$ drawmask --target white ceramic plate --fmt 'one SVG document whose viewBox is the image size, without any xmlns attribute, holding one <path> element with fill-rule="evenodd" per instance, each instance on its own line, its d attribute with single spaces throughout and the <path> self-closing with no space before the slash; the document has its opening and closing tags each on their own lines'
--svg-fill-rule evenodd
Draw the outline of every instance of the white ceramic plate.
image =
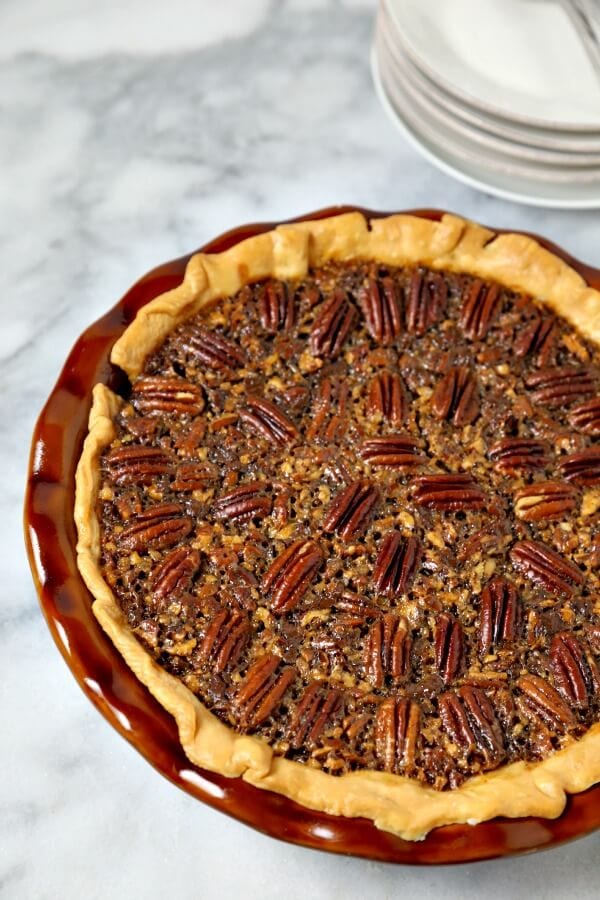
<svg viewBox="0 0 600 900">
<path fill-rule="evenodd" d="M 446 142 L 446 136 L 431 129 L 426 136 L 422 129 L 406 120 L 395 107 L 385 90 L 380 77 L 377 55 L 374 49 L 371 58 L 373 79 L 378 97 L 391 120 L 414 148 L 439 169 L 466 184 L 486 192 L 511 200 L 541 207 L 583 209 L 600 208 L 600 186 L 561 184 L 549 185 L 500 171 L 491 171 L 482 166 L 476 158 L 468 158 L 450 149 Z"/>
<path fill-rule="evenodd" d="M 383 38 L 392 56 L 402 65 L 407 76 L 422 95 L 454 115 L 458 120 L 504 140 L 514 142 L 536 149 L 558 151 L 568 156 L 581 157 L 592 162 L 600 158 L 600 131 L 596 136 L 591 132 L 583 132 L 542 129 L 528 124 L 511 122 L 483 111 L 446 91 L 420 68 L 405 43 L 402 35 L 386 8 L 386 3 L 382 2 L 378 13 L 377 31 Z"/>
<path fill-rule="evenodd" d="M 480 153 L 482 160 L 489 160 L 491 164 L 504 161 L 508 165 L 517 165 L 524 176 L 544 180 L 569 180 L 587 182 L 600 180 L 600 154 L 575 154 L 529 146 L 494 135 L 457 117 L 443 104 L 433 99 L 421 89 L 419 82 L 413 78 L 413 69 L 392 50 L 384 32 L 378 30 L 376 39 L 380 73 L 387 86 L 387 93 L 393 96 L 397 93 L 404 98 L 411 111 L 420 113 L 424 121 L 440 127 L 456 137 L 464 140 Z"/>
<path fill-rule="evenodd" d="M 567 15 L 558 3 L 547 0 L 383 0 L 411 55 L 428 77 L 457 98 L 489 114 L 547 129 L 600 133 L 600 83 Z"/>
</svg>

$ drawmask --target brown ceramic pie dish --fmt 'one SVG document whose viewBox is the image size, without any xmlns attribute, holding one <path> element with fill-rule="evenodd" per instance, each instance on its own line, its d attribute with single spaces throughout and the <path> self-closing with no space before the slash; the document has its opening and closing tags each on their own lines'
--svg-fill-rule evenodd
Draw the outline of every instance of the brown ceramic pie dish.
<svg viewBox="0 0 600 900">
<path fill-rule="evenodd" d="M 153 699 L 98 628 L 74 558 L 73 478 L 88 418 L 90 390 L 98 381 L 119 393 L 125 378 L 107 361 L 112 345 L 142 306 L 180 283 L 187 260 L 180 260 L 152 272 L 78 342 L 41 417 L 34 440 L 27 516 L 30 557 L 52 633 L 83 688 L 109 719 L 157 768 L 190 792 L 273 835 L 316 847 L 401 862 L 458 862 L 545 847 L 596 828 L 592 782 L 570 776 L 557 783 L 551 766 L 531 808 L 556 816 L 558 807 L 545 805 L 546 795 L 575 791 L 560 818 L 515 818 L 434 828 L 420 843 L 406 842 L 365 820 L 314 812 L 264 788 L 310 798 L 310 792 L 289 790 L 289 782 L 310 784 L 306 763 L 329 772 L 316 785 L 356 783 L 355 767 L 371 769 L 370 777 L 409 782 L 389 772 L 417 777 L 427 802 L 437 806 L 472 775 L 484 783 L 485 819 L 496 807 L 489 804 L 491 770 L 523 774 L 515 760 L 533 761 L 579 736 L 593 720 L 597 691 L 595 614 L 579 567 L 555 547 L 578 553 L 567 526 L 555 524 L 579 503 L 579 490 L 596 483 L 594 448 L 587 436 L 596 433 L 595 384 L 580 360 L 591 352 L 558 326 L 558 339 L 574 357 L 552 357 L 551 323 L 477 279 L 458 276 L 384 268 L 356 271 L 317 269 L 314 284 L 304 281 L 294 295 L 307 316 L 311 356 L 291 393 L 272 401 L 242 387 L 241 424 L 212 398 L 214 431 L 233 425 L 251 450 L 296 443 L 300 386 L 324 365 L 315 383 L 311 435 L 329 472 L 318 540 L 285 541 L 298 530 L 285 516 L 263 568 L 264 622 L 250 642 L 246 616 L 257 608 L 233 590 L 235 607 L 227 612 L 203 589 L 206 622 L 191 641 L 166 636 L 162 665 L 196 692 L 211 694 L 215 709 L 245 733 L 267 731 L 275 702 L 287 691 L 285 727 L 277 732 L 276 750 L 289 758 L 274 765 L 270 781 L 254 776 L 259 787 L 195 768 L 188 756 L 234 775 L 236 771 L 199 745 L 184 755 L 173 720 Z M 504 519 L 470 475 L 461 474 L 455 485 L 432 456 L 452 452 L 443 435 L 460 427 L 466 447 L 481 434 L 467 430 L 488 402 L 497 410 L 505 391 L 486 376 L 492 365 L 505 378 L 506 360 L 486 339 L 491 328 L 514 328 L 512 306 L 521 311 L 512 345 L 518 358 L 536 356 L 522 378 L 535 403 L 561 409 L 577 433 L 558 460 L 549 460 L 565 433 L 545 419 L 546 440 L 523 440 L 515 423 L 497 432 L 505 436 L 474 458 L 473 472 L 485 471 L 501 497 L 507 472 L 511 474 L 513 534 L 495 524 L 487 542 L 508 552 L 464 550 L 469 532 L 485 533 L 485 518 Z M 99 496 L 120 510 L 131 507 L 131 474 L 144 470 L 141 482 L 152 498 L 164 499 L 169 453 L 152 445 L 157 411 L 172 407 L 172 381 L 166 381 L 159 362 L 134 383 L 131 411 L 103 463 L 108 474 Z M 105 521 L 104 577 L 119 588 L 123 566 L 109 551 L 121 542 L 138 567 L 128 578 L 146 577 L 142 556 L 160 521 L 151 580 L 157 600 L 186 551 L 188 568 L 198 550 L 170 549 L 190 527 L 167 488 L 169 504 L 151 505 L 151 529 L 145 512 L 126 512 L 113 533 L 109 513 Z M 352 298 L 364 314 L 363 332 L 344 353 L 359 382 L 352 390 L 359 420 L 358 475 L 339 469 L 329 445 L 341 446 L 343 431 L 330 410 L 341 403 L 338 355 L 357 314 Z M 272 481 L 247 481 L 231 468 L 222 470 L 228 480 L 213 508 L 219 534 L 242 521 L 251 529 L 282 504 L 270 495 Z M 432 385 L 413 375 L 409 361 L 400 362 L 404 380 L 392 376 L 389 346 L 400 333 L 401 302 L 406 303 L 405 333 L 422 338 L 442 307 L 456 305 L 459 326 L 446 348 L 442 334 L 420 345 L 436 376 Z M 256 298 L 264 331 L 285 331 L 298 314 L 273 288 Z M 452 568 L 438 553 L 446 541 L 459 547 L 462 563 L 475 553 L 468 586 L 480 597 L 472 608 L 458 588 L 452 593 Z M 176 340 L 205 360 L 215 350 L 202 324 L 186 326 Z M 333 639 L 345 653 L 344 691 L 322 687 Z M 214 254 L 274 227 L 266 224 L 232 231 L 203 249 Z M 479 387 L 463 357 L 453 366 L 447 349 L 461 340 L 478 347 Z M 328 563 L 306 611 L 301 606 L 324 561 L 346 553 L 343 588 Z M 143 622 L 131 606 L 123 607 L 141 642 L 156 648 L 157 623 Z M 591 728 L 568 769 L 593 769 L 597 757 Z M 379 499 L 396 491 L 405 517 L 370 519 Z M 219 338 L 218 361 L 208 359 L 208 369 L 240 367 L 235 344 Z M 438 236 L 457 227 L 464 259 L 473 257 L 472 239 L 451 216 L 432 229 Z M 302 686 L 291 663 L 317 645 L 326 652 L 309 662 Z M 427 589 L 442 564 L 449 581 L 433 607 Z M 551 248 L 595 288 L 600 275 Z M 349 585 L 388 598 L 373 610 Z M 287 649 L 265 654 L 264 637 L 284 636 Z M 188 463 L 168 483 L 190 493 Z M 362 781 L 355 807 L 374 819 Z M 386 221 L 420 235 L 419 218 Z M 292 621 L 299 615 L 310 636 L 300 647 Z M 401 816 L 393 819 L 391 829 L 420 838 Z M 480 229 L 473 237 L 483 253 L 495 236 Z M 244 760 L 265 745 L 243 737 Z M 513 474 L 521 468 L 539 470 L 533 483 Z M 239 675 L 230 673 L 245 651 L 251 658 Z M 142 366 L 123 357 L 129 374 L 137 376 Z M 421 212 L 421 221 L 438 222 L 442 214 Z M 517 779 L 515 794 L 530 791 L 529 782 Z M 305 218 L 322 220 L 342 211 L 329 210 Z M 589 522 L 577 521 L 581 536 L 589 540 Z M 426 816 L 424 831 L 445 817 Z M 145 681 L 164 704 L 160 685 Z M 327 292 L 331 278 L 346 291 Z M 204 494 L 193 492 L 197 516 Z M 367 576 L 362 559 L 372 559 L 373 572 Z M 224 641 L 231 629 L 244 640 Z M 522 245 L 513 235 L 509 256 Z M 309 515 L 299 502 L 293 516 Z M 277 370 L 269 383 L 282 386 Z M 408 684 L 411 666 L 420 673 Z M 201 683 L 210 662 L 210 682 Z M 142 457 L 134 445 L 141 434 Z"/>
</svg>

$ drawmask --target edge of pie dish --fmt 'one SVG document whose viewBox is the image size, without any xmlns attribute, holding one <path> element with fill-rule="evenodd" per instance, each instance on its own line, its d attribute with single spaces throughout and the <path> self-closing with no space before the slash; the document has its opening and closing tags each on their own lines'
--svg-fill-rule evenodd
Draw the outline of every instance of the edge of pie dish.
<svg viewBox="0 0 600 900">
<path fill-rule="evenodd" d="M 409 840 L 421 840 L 433 827 L 461 823 L 474 824 L 499 816 L 556 818 L 563 811 L 568 794 L 581 792 L 600 780 L 600 723 L 593 725 L 584 736 L 539 762 L 514 762 L 494 771 L 472 777 L 459 787 L 442 793 L 405 776 L 366 770 L 336 776 L 281 757 L 260 737 L 240 734 L 217 719 L 183 683 L 160 667 L 133 634 L 100 568 L 100 525 L 95 511 L 100 481 L 99 456 L 116 435 L 113 420 L 123 401 L 101 383 L 94 388 L 88 433 L 76 474 L 75 519 L 78 531 L 77 554 L 79 569 L 94 599 L 92 609 L 98 621 L 136 676 L 176 721 L 183 750 L 197 766 L 282 794 L 308 808 L 335 815 L 370 818 L 377 827 Z M 189 261 L 182 285 L 147 304 L 113 347 L 110 359 L 134 379 L 142 370 L 146 357 L 159 346 L 174 327 L 221 297 L 232 296 L 245 285 L 270 277 L 300 280 L 310 269 L 328 261 L 373 260 L 396 266 L 419 263 L 435 268 L 493 279 L 512 289 L 530 294 L 567 320 L 593 341 L 600 344 L 600 292 L 588 287 L 580 275 L 565 262 L 528 236 L 512 233 L 500 235 L 455 216 L 445 214 L 439 222 L 403 214 L 368 221 L 359 212 L 287 225 L 245 240 L 219 255 L 197 254 Z"/>
</svg>

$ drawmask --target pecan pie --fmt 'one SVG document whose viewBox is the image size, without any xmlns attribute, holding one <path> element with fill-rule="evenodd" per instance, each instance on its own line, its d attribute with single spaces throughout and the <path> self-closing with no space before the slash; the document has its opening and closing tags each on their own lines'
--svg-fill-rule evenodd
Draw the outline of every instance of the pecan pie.
<svg viewBox="0 0 600 900">
<path fill-rule="evenodd" d="M 78 469 L 76 515 L 80 569 L 93 595 L 95 615 L 137 676 L 176 719 L 183 747 L 192 762 L 337 815 L 370 817 L 379 827 L 416 840 L 438 825 L 507 816 L 558 816 L 567 796 L 600 781 L 600 395 L 600 297 L 566 264 L 526 236 L 494 233 L 450 215 L 437 222 L 401 215 L 367 222 L 359 213 L 276 228 L 218 255 L 196 255 L 189 263 L 183 285 L 147 305 L 113 348 L 112 360 L 130 376 L 130 391 L 122 397 L 96 385 L 88 435 Z"/>
</svg>

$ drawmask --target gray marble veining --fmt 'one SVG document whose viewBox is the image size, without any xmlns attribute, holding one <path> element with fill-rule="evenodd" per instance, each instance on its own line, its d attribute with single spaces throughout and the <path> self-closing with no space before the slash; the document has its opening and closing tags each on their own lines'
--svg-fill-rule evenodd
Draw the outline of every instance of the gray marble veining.
<svg viewBox="0 0 600 900">
<path fill-rule="evenodd" d="M 0 609 L 0 761 L 0 896 L 13 898 L 200 897 L 374 897 L 475 898 L 596 896 L 598 835 L 548 854 L 450 870 L 415 870 L 331 857 L 275 842 L 192 800 L 161 779 L 105 722 L 82 695 L 52 643 L 38 608 L 22 545 L 20 517 L 28 445 L 33 422 L 75 337 L 110 305 L 147 269 L 192 249 L 218 233 L 244 221 L 287 217 L 334 203 L 356 203 L 375 208 L 446 207 L 489 224 L 541 232 L 589 262 L 600 264 L 600 213 L 538 211 L 498 200 L 462 186 L 433 169 L 402 142 L 376 103 L 367 60 L 374 9 L 371 1 L 222 2 L 172 0 L 168 5 L 132 0 L 96 4 L 79 0 L 4 0 L 0 7 L 0 399 L 2 598 Z"/>
</svg>

